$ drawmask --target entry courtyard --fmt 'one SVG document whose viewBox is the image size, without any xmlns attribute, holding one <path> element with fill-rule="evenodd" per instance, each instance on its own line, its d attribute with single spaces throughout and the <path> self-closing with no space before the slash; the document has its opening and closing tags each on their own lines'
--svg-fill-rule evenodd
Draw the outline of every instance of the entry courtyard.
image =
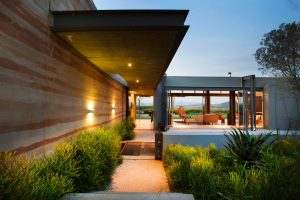
<svg viewBox="0 0 300 200">
<path fill-rule="evenodd" d="M 300 3 L 295 0 L 210 1 L 180 0 L 150 1 L 144 0 L 0 0 L 0 200 L 89 200 L 109 200 L 113 199 L 132 200 L 209 200 L 221 199 L 228 200 L 247 199 L 298 200 L 300 196 L 300 89 Z"/>
</svg>

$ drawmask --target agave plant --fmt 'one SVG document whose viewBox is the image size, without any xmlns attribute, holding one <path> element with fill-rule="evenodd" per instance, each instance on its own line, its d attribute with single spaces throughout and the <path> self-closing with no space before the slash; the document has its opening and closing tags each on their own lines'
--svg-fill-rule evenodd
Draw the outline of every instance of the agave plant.
<svg viewBox="0 0 300 200">
<path fill-rule="evenodd" d="M 275 139 L 274 135 L 270 132 L 266 134 L 254 135 L 249 133 L 249 131 L 245 131 L 240 129 L 231 128 L 233 129 L 224 136 L 227 138 L 227 143 L 225 147 L 229 152 L 229 156 L 228 158 L 232 159 L 232 160 L 243 164 L 246 166 L 250 166 L 257 165 L 262 157 L 262 152 L 271 146 Z M 272 141 L 270 138 L 273 137 Z"/>
</svg>

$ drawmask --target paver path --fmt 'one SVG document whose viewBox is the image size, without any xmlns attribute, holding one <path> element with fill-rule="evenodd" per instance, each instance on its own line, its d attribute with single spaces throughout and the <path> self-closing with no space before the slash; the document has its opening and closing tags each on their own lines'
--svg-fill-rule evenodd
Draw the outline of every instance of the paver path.
<svg viewBox="0 0 300 200">
<path fill-rule="evenodd" d="M 177 193 L 128 193 L 108 192 L 98 192 L 94 193 L 76 193 L 66 194 L 62 200 L 194 200 L 193 195 L 189 194 Z"/>
<path fill-rule="evenodd" d="M 112 178 L 112 182 L 109 191 L 118 192 L 152 192 L 156 193 L 165 192 L 170 192 L 165 171 L 163 166 L 162 161 L 154 160 L 154 151 L 146 151 L 147 146 L 151 147 L 150 143 L 154 142 L 154 135 L 153 131 L 147 130 L 139 130 L 135 132 L 137 135 L 136 140 L 132 141 L 133 144 L 139 144 L 135 141 L 145 141 L 141 143 L 143 148 L 140 152 L 139 156 L 123 156 L 123 163 L 116 169 Z M 149 155 L 150 152 L 153 152 L 153 155 Z"/>
<path fill-rule="evenodd" d="M 161 161 L 153 160 L 134 160 L 124 159 L 123 164 L 118 167 L 114 173 L 112 182 L 111 187 L 109 190 L 115 192 L 157 192 L 155 193 L 164 192 L 169 192 L 169 188 L 166 176 L 163 165 Z"/>
<path fill-rule="evenodd" d="M 169 193 L 169 188 L 162 161 L 154 160 L 154 155 L 149 155 L 153 152 L 154 133 L 150 130 L 136 130 L 137 136 L 132 142 L 134 146 L 140 143 L 141 147 L 139 153 L 135 156 L 127 155 L 123 156 L 123 163 L 115 170 L 110 188 L 106 191 L 100 191 L 89 193 L 71 193 L 64 196 L 63 200 L 139 200 L 194 200 L 193 195 L 189 194 L 175 193 Z"/>
</svg>

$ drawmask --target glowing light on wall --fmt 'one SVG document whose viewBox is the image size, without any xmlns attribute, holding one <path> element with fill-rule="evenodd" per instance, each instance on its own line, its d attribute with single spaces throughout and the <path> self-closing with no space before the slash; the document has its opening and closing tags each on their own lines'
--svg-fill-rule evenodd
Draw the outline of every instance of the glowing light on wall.
<svg viewBox="0 0 300 200">
<path fill-rule="evenodd" d="M 115 109 L 116 111 L 115 106 L 115 102 L 116 101 L 112 100 L 112 114 L 114 117 L 115 113 Z"/>
<path fill-rule="evenodd" d="M 93 124 L 94 122 L 94 112 L 95 114 L 94 102 L 92 100 L 88 100 L 87 103 L 87 105 L 86 105 L 88 113 L 87 116 L 86 120 L 88 124 Z"/>
<path fill-rule="evenodd" d="M 87 102 L 87 109 L 89 113 L 94 113 L 95 112 L 94 103 L 94 102 L 90 100 L 90 101 Z"/>
<path fill-rule="evenodd" d="M 89 124 L 93 124 L 94 120 L 94 113 L 88 113 L 87 116 L 87 123 Z"/>
</svg>

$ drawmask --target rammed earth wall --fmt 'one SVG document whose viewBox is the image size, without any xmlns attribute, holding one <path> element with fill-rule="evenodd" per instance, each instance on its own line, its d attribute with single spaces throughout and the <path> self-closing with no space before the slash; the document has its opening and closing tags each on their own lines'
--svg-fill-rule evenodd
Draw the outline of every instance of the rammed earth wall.
<svg viewBox="0 0 300 200">
<path fill-rule="evenodd" d="M 51 19 L 51 14 L 49 10 L 91 10 L 96 9 L 94 3 L 90 0 L 0 0 L 0 151 L 17 151 L 17 154 L 34 152 L 41 153 L 46 153 L 52 150 L 55 144 L 66 139 L 81 130 L 107 124 L 109 125 L 122 120 L 125 116 L 126 110 L 126 89 L 120 84 L 91 63 L 70 46 L 63 41 L 50 29 Z M 92 113 L 88 113 L 89 106 L 96 110 Z"/>
</svg>

